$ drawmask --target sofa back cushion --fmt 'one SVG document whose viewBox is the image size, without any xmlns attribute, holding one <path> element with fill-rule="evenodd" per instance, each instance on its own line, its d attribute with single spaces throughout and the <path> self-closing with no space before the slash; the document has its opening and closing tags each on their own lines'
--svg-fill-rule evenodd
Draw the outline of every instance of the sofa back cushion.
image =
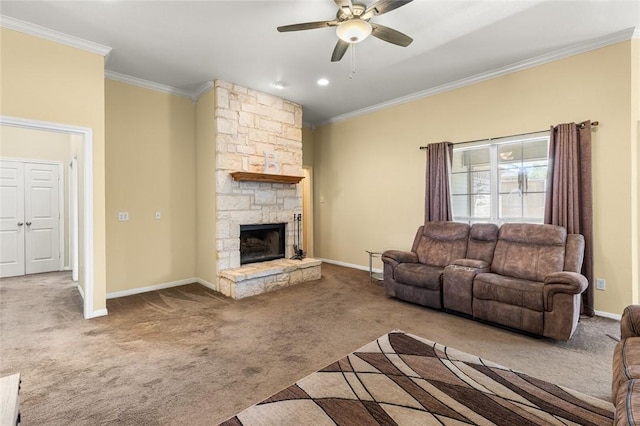
<svg viewBox="0 0 640 426">
<path fill-rule="evenodd" d="M 495 248 L 498 238 L 498 234 L 499 230 L 497 225 L 489 223 L 478 223 L 472 225 L 470 231 L 466 258 L 471 259 L 475 259 L 485 261 L 488 265 L 492 262 Z"/>
<path fill-rule="evenodd" d="M 541 282 L 550 273 L 564 270 L 566 238 L 566 229 L 561 226 L 514 223 L 502 224 L 499 232 L 499 236 L 491 266 L 491 272 L 506 276 Z"/>
<path fill-rule="evenodd" d="M 579 273 L 581 272 L 584 256 L 585 241 L 583 235 L 579 234 L 568 234 L 567 237 L 564 270 L 566 271 Z"/>
<path fill-rule="evenodd" d="M 470 227 L 468 224 L 452 222 L 427 222 L 424 226 L 420 228 L 414 243 L 414 250 L 418 256 L 419 262 L 428 265 L 443 267 L 447 266 L 455 260 L 465 258 Z"/>
</svg>

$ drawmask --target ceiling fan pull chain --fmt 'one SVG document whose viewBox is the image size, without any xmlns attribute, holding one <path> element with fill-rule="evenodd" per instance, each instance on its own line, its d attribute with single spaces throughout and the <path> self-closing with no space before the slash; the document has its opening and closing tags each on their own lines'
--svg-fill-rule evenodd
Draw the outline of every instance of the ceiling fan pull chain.
<svg viewBox="0 0 640 426">
<path fill-rule="evenodd" d="M 355 58 L 356 52 L 356 45 L 355 43 L 351 45 L 351 72 L 349 76 L 349 79 L 353 79 L 355 78 L 356 70 L 356 62 Z"/>
</svg>

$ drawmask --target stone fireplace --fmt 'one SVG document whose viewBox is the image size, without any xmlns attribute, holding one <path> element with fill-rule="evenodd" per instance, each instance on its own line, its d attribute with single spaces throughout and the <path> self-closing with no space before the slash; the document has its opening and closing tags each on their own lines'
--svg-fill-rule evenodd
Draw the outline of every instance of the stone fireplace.
<svg viewBox="0 0 640 426">
<path fill-rule="evenodd" d="M 314 259 L 292 260 L 294 240 L 294 215 L 302 212 L 302 185 L 285 180 L 267 177 L 291 177 L 302 176 L 302 109 L 300 105 L 283 99 L 222 81 L 214 81 L 216 144 L 216 258 L 218 277 L 217 290 L 228 296 L 239 298 L 259 293 L 299 282 L 320 278 L 320 262 Z M 282 232 L 277 245 L 282 252 L 269 259 L 269 255 L 262 259 L 254 259 L 247 262 L 241 255 L 242 248 L 255 252 L 248 257 L 256 257 L 258 251 L 269 248 L 274 244 L 271 239 L 273 234 L 265 230 L 277 223 Z M 242 230 L 254 230 L 264 228 L 250 240 L 241 238 Z M 240 171 L 248 175 L 261 174 L 261 179 L 234 178 Z"/>
</svg>

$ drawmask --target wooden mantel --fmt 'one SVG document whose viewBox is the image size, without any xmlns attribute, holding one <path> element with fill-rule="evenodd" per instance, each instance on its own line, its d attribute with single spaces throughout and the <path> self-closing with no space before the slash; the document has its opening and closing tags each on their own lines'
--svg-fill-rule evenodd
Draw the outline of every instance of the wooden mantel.
<svg viewBox="0 0 640 426">
<path fill-rule="evenodd" d="M 297 184 L 305 177 L 301 176 L 279 175 L 262 173 L 246 172 L 239 171 L 230 173 L 230 174 L 235 181 L 242 181 L 265 182 L 274 183 Z"/>
</svg>

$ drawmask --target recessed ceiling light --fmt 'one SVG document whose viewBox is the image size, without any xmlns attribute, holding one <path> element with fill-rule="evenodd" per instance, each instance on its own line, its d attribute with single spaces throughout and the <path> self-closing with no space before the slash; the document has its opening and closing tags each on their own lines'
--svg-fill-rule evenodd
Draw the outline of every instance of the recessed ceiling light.
<svg viewBox="0 0 640 426">
<path fill-rule="evenodd" d="M 323 86 L 327 86 L 329 84 L 329 80 L 325 78 L 322 78 L 317 81 L 317 83 L 318 85 Z"/>
<path fill-rule="evenodd" d="M 272 86 L 278 89 L 284 89 L 286 86 L 284 82 L 280 81 L 275 81 L 271 83 Z"/>
</svg>

